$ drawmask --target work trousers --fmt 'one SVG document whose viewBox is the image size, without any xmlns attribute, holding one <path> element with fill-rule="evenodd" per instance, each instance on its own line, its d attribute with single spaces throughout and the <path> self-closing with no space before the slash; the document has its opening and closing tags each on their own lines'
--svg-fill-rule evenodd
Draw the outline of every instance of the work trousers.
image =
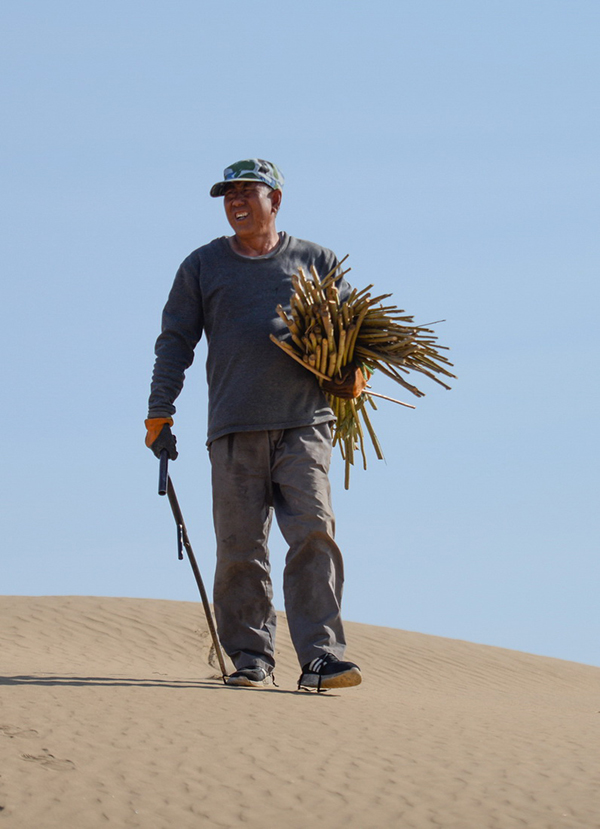
<svg viewBox="0 0 600 829">
<path fill-rule="evenodd" d="M 213 441 L 209 448 L 212 467 L 213 513 L 217 544 L 217 559 L 214 589 L 214 604 L 220 641 L 237 669 L 252 665 L 271 668 L 275 665 L 275 636 L 276 624 L 267 541 L 274 511 L 280 529 L 289 547 L 285 563 L 283 587 L 286 613 L 291 637 L 301 666 L 327 651 L 343 658 L 345 641 L 340 611 L 343 581 L 343 557 L 334 540 L 335 523 L 331 503 L 328 473 L 331 455 L 331 431 L 329 422 L 294 429 L 230 433 Z"/>
</svg>

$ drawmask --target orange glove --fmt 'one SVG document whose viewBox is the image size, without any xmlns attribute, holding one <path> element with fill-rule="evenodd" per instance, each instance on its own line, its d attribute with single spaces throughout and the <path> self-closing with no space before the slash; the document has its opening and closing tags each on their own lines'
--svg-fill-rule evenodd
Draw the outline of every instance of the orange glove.
<svg viewBox="0 0 600 829">
<path fill-rule="evenodd" d="M 151 418 L 146 420 L 145 423 L 147 429 L 146 444 L 159 459 L 163 448 L 167 450 L 170 460 L 175 460 L 178 455 L 176 447 L 177 442 L 175 436 L 171 433 L 172 417 L 166 418 Z"/>
<path fill-rule="evenodd" d="M 164 425 L 173 426 L 173 417 L 164 418 L 166 417 L 160 417 L 158 418 L 150 418 L 145 420 L 145 425 L 147 432 L 145 443 L 147 447 L 151 448 L 153 443 L 154 443 L 160 434 Z"/>
<path fill-rule="evenodd" d="M 354 399 L 360 396 L 366 387 L 370 373 L 367 369 L 363 369 L 351 363 L 342 369 L 341 376 L 322 382 L 322 386 L 323 390 L 335 396 L 346 399 Z"/>
</svg>

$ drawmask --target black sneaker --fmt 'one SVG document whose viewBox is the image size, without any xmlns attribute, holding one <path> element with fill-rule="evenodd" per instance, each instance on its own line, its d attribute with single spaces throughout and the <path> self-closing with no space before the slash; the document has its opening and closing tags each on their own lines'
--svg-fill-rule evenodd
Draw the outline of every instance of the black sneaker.
<svg viewBox="0 0 600 829">
<path fill-rule="evenodd" d="M 261 687 L 269 685 L 273 683 L 272 671 L 269 671 L 262 667 L 253 666 L 249 666 L 238 670 L 233 673 L 226 678 L 226 684 L 234 686 Z"/>
<path fill-rule="evenodd" d="M 298 688 L 315 688 L 319 691 L 335 688 L 349 687 L 359 685 L 362 680 L 360 669 L 355 663 L 340 660 L 332 654 L 327 653 L 306 664 L 303 668 L 298 684 Z"/>
</svg>

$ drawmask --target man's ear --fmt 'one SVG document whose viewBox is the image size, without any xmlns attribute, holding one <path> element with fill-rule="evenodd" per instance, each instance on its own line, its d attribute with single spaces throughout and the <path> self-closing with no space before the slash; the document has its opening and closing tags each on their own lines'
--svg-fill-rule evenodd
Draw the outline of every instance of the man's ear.
<svg viewBox="0 0 600 829">
<path fill-rule="evenodd" d="M 281 203 L 282 195 L 282 191 L 279 189 L 271 191 L 270 196 L 274 212 L 277 213 L 280 207 Z"/>
</svg>

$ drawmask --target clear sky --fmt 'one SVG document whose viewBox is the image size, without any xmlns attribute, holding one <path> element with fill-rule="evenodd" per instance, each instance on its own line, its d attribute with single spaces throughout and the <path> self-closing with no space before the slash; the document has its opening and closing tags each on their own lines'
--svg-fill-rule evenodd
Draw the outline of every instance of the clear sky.
<svg viewBox="0 0 600 829">
<path fill-rule="evenodd" d="M 102 3 L 19 1 L 2 8 L 3 211 L 2 350 L 3 427 L 1 592 L 8 594 L 79 594 L 197 600 L 189 565 L 177 562 L 174 525 L 167 502 L 156 495 L 157 462 L 143 444 L 147 396 L 160 315 L 177 266 L 196 247 L 229 231 L 220 201 L 207 194 L 228 163 L 253 155 L 274 160 L 287 177 L 279 228 L 348 255 L 356 287 L 372 282 L 420 322 L 445 319 L 436 329 L 455 365 L 458 379 L 449 393 L 426 380 L 415 412 L 383 402 L 373 420 L 387 459 L 354 472 L 350 492 L 343 491 L 341 462 L 336 456 L 333 477 L 339 543 L 346 558 L 345 617 L 351 620 L 419 631 L 600 665 L 598 582 L 599 147 L 600 5 L 596 0 L 405 0 L 271 2 L 106 0 Z M 205 435 L 204 344 L 200 345 L 178 405 L 175 430 L 182 455 L 171 470 L 202 572 L 211 587 L 214 555 Z M 280 582 L 284 544 L 273 532 L 273 577 Z M 394 384 L 377 377 L 373 389 L 407 399 Z"/>
</svg>

